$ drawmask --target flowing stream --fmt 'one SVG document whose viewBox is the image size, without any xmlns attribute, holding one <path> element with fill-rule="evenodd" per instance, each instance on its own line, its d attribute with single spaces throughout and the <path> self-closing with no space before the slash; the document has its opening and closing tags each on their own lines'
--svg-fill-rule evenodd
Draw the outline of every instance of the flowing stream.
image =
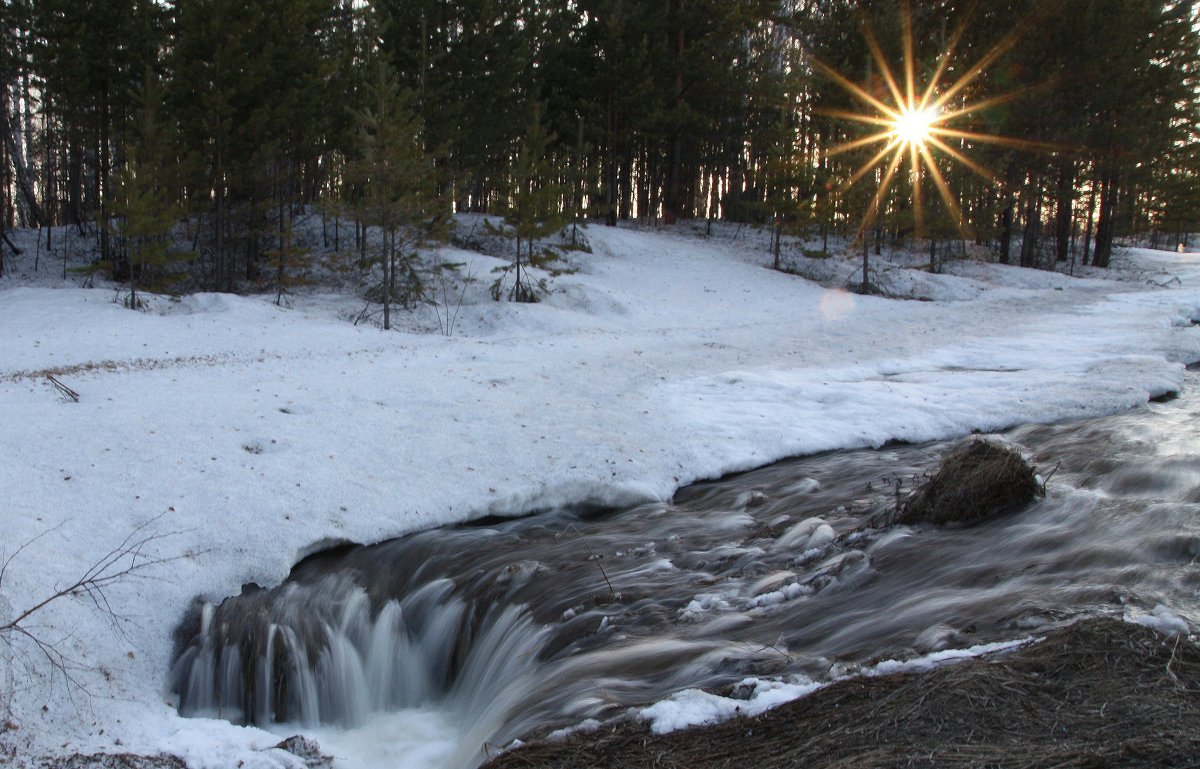
<svg viewBox="0 0 1200 769">
<path fill-rule="evenodd" d="M 614 511 L 554 511 L 522 519 L 434 530 L 368 547 L 340 548 L 302 561 L 285 584 L 204 606 L 184 628 L 171 682 L 185 715 L 214 716 L 293 733 L 303 727 L 347 767 L 469 767 L 513 739 L 650 703 L 686 687 L 728 688 L 751 676 L 822 680 L 866 661 L 1030 636 L 1040 628 L 1095 614 L 1139 615 L 1165 604 L 1195 626 L 1200 618 L 1200 378 L 1190 373 L 1183 397 L 1107 418 L 1060 425 L 1019 427 L 1005 433 L 1049 478 L 1046 498 L 1013 515 L 969 527 L 875 526 L 881 514 L 922 478 L 956 442 L 821 454 L 682 489 L 673 501 Z"/>
</svg>

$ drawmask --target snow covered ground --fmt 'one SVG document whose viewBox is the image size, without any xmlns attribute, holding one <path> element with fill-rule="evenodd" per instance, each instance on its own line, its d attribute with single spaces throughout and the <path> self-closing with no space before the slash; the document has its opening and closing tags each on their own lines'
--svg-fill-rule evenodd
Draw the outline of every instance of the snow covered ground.
<svg viewBox="0 0 1200 769">
<path fill-rule="evenodd" d="M 684 233 L 591 227 L 592 253 L 572 256 L 577 272 L 552 279 L 553 294 L 536 306 L 492 302 L 481 287 L 469 291 L 453 336 L 438 334 L 430 311 L 406 319 L 407 330 L 388 332 L 345 319 L 362 305 L 352 297 L 313 292 L 283 310 L 266 298 L 216 294 L 153 299 L 149 311 L 132 312 L 113 302 L 113 288 L 82 289 L 47 277 L 59 263 L 31 272 L 32 249 L 0 279 L 0 554 L 10 559 L 0 579 L 0 625 L 12 620 L 130 541 L 146 540 L 145 555 L 168 561 L 108 585 L 103 608 L 84 594 L 55 599 L 20 624 L 65 656 L 73 684 L 54 672 L 29 639 L 9 631 L 0 697 L 0 746 L 26 757 L 103 751 L 180 754 L 192 767 L 289 766 L 299 759 L 273 747 L 281 735 L 176 715 L 164 686 L 176 625 L 196 596 L 219 600 L 249 583 L 276 584 L 304 555 L 339 541 L 370 542 L 441 524 L 581 502 L 616 505 L 669 496 L 683 484 L 819 450 L 941 438 L 1029 421 L 1050 421 L 1115 412 L 1181 386 L 1183 364 L 1200 358 L 1200 255 L 1132 251 L 1114 275 L 1079 278 L 987 264 L 951 264 L 948 276 L 894 271 L 888 285 L 928 301 L 862 297 L 767 269 L 771 257 L 756 243 Z M 448 248 L 446 256 L 487 277 L 496 259 Z M 47 373 L 78 393 L 78 403 L 58 392 Z"/>
</svg>

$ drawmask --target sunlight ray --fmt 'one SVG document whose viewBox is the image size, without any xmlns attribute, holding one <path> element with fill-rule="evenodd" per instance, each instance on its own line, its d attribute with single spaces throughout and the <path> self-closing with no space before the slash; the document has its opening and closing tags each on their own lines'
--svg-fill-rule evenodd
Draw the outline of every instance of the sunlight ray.
<svg viewBox="0 0 1200 769">
<path fill-rule="evenodd" d="M 831 157 L 863 147 L 873 144 L 893 136 L 893 131 L 890 127 L 889 130 L 845 143 L 829 150 L 826 154 L 827 157 Z M 888 121 L 888 125 L 892 126 L 892 121 Z"/>
<path fill-rule="evenodd" d="M 896 111 L 829 66 L 814 57 L 812 61 L 814 67 L 843 87 L 848 93 L 864 102 L 884 115 L 897 115 Z"/>
<path fill-rule="evenodd" d="M 940 107 L 952 99 L 988 69 L 1002 56 L 1014 47 L 1033 29 L 1036 23 L 1038 16 L 1030 16 L 1011 30 L 976 62 L 965 70 L 964 74 L 939 96 L 935 105 Z"/>
<path fill-rule="evenodd" d="M 932 135 L 928 138 L 928 142 L 932 144 L 942 151 L 956 160 L 978 175 L 992 183 L 999 184 L 1004 183 L 994 174 L 962 153 L 940 139 L 936 135 Z"/>
<path fill-rule="evenodd" d="M 1039 141 L 1000 136 L 944 127 L 936 127 L 931 129 L 930 133 L 937 136 L 945 136 L 964 139 L 970 141 L 994 144 L 1018 149 L 1035 150 L 1061 150 L 1066 149 L 1061 146 Z"/>
<path fill-rule="evenodd" d="M 884 78 L 893 97 L 897 103 L 906 103 L 901 90 L 888 64 L 878 40 L 864 18 L 861 28 L 868 47 Z"/>
<path fill-rule="evenodd" d="M 874 115 L 867 115 L 846 110 L 831 108 L 819 108 L 814 110 L 818 114 L 850 120 L 871 125 L 879 125 L 891 127 L 895 124 L 896 117 L 882 117 Z"/>
<path fill-rule="evenodd" d="M 942 112 L 942 120 L 948 121 L 1017 100 L 1030 94 L 1035 89 L 1027 88 L 964 105 L 964 106 Z"/>
<path fill-rule="evenodd" d="M 864 220 L 859 232 L 860 236 L 865 238 L 867 230 L 877 217 L 880 204 L 890 188 L 893 177 L 903 157 L 903 153 L 897 152 L 893 156 L 868 209 L 868 216 Z"/>
<path fill-rule="evenodd" d="M 937 65 L 926 86 L 920 102 L 922 108 L 929 107 L 937 86 L 945 72 L 966 31 L 968 24 L 980 4 L 976 2 L 969 8 L 964 17 L 956 26 L 949 41 L 939 56 Z"/>
<path fill-rule="evenodd" d="M 901 143 L 899 139 L 895 139 L 881 150 L 869 161 L 857 170 L 848 181 L 843 184 L 841 188 L 843 192 L 848 189 L 865 175 L 876 167 L 897 145 Z"/>
<path fill-rule="evenodd" d="M 921 157 L 941 195 L 952 215 L 955 225 L 964 236 L 968 236 L 970 232 L 968 224 L 944 177 L 931 156 L 927 153 L 921 153 Z"/>
<path fill-rule="evenodd" d="M 916 145 L 909 145 L 910 167 L 910 176 L 912 189 L 914 220 L 914 229 L 917 234 L 921 233 L 924 228 L 924 222 L 923 195 L 920 180 L 919 149 Z"/>
</svg>

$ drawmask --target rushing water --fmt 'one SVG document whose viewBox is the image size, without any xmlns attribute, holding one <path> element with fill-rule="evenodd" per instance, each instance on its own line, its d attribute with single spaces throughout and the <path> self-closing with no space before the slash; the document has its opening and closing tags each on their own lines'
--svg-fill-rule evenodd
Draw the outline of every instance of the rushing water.
<svg viewBox="0 0 1200 769">
<path fill-rule="evenodd" d="M 516 737 L 653 701 L 684 687 L 723 687 L 751 676 L 800 675 L 820 679 L 858 661 L 1027 636 L 1035 629 L 1093 613 L 1142 613 L 1164 603 L 1193 623 L 1200 621 L 1200 422 L 1200 393 L 1192 374 L 1184 397 L 1108 418 L 1064 425 L 1021 427 L 1005 433 L 1050 477 L 1047 496 L 1019 513 L 971 527 L 875 527 L 901 493 L 934 469 L 953 442 L 817 455 L 681 490 L 674 501 L 605 512 L 556 511 L 519 520 L 430 531 L 377 545 L 325 553 L 299 564 L 287 584 L 204 607 L 188 630 L 171 678 L 184 714 L 216 716 L 239 722 L 307 727 L 348 766 L 458 767 L 477 763 L 487 751 Z"/>
</svg>

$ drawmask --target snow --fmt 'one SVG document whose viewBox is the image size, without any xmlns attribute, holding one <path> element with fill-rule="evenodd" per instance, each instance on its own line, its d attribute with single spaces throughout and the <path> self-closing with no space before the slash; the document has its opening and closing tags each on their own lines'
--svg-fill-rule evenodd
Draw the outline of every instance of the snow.
<svg viewBox="0 0 1200 769">
<path fill-rule="evenodd" d="M 1159 603 L 1152 612 L 1139 614 L 1130 618 L 1131 622 L 1151 628 L 1166 635 L 1181 636 L 1187 636 L 1191 632 L 1188 622 L 1168 606 Z"/>
<path fill-rule="evenodd" d="M 759 714 L 777 705 L 803 697 L 825 685 L 799 679 L 794 682 L 784 682 L 755 679 L 747 679 L 741 685 L 753 687 L 750 697 L 743 699 L 721 696 L 696 689 L 687 689 L 640 711 L 639 716 L 650 723 L 651 731 L 656 734 L 663 734 L 685 728 L 716 723 L 738 716 L 751 716 Z"/>
<path fill-rule="evenodd" d="M 132 312 L 115 303 L 113 287 L 85 288 L 49 277 L 61 261 L 34 273 L 30 256 L 6 260 L 7 276 L 0 279 L 0 483 L 4 532 L 0 614 L 13 617 L 76 579 L 135 532 L 152 537 L 145 554 L 166 561 L 106 587 L 106 613 L 83 595 L 54 600 L 24 624 L 70 658 L 71 685 L 18 636 L 4 636 L 17 649 L 0 702 L 0 742 L 28 756 L 99 752 L 175 753 L 194 767 L 295 765 L 295 757 L 275 747 L 284 735 L 176 714 L 164 686 L 176 626 L 196 596 L 219 600 L 249 583 L 276 584 L 301 557 L 334 543 L 371 541 L 488 515 L 514 515 L 571 503 L 615 505 L 669 498 L 680 485 L 814 451 L 951 437 L 969 432 L 1116 412 L 1181 386 L 1184 363 L 1200 359 L 1200 255 L 1132 251 L 1114 276 L 1079 277 L 967 262 L 935 277 L 889 267 L 889 287 L 930 301 L 860 296 L 766 269 L 771 257 L 758 243 L 675 232 L 593 227 L 587 233 L 595 253 L 572 255 L 574 271 L 551 279 L 553 293 L 539 305 L 493 303 L 483 287 L 495 258 L 450 248 L 443 257 L 476 275 L 451 336 L 441 335 L 431 309 L 402 317 L 399 332 L 349 322 L 362 303 L 340 293 L 299 293 L 288 310 L 263 297 L 207 294 L 176 300 L 153 296 L 148 311 Z M 413 722 L 424 748 L 406 766 L 436 766 L 445 725 Z M 79 394 L 77 403 L 55 390 L 48 373 Z M 728 708 L 696 694 L 697 708 Z M 30 246 L 32 233 L 17 232 L 18 245 Z M 803 534 L 819 545 L 817 525 Z M 832 265 L 852 275 L 853 261 Z"/>
<path fill-rule="evenodd" d="M 744 693 L 740 696 L 722 696 L 696 689 L 686 689 L 639 711 L 638 716 L 649 723 L 652 733 L 663 734 L 685 728 L 718 723 L 735 717 L 757 715 L 777 706 L 806 696 L 830 684 L 809 680 L 801 675 L 786 681 L 768 680 L 753 678 L 744 679 L 735 689 Z M 939 651 L 907 660 L 886 660 L 851 674 L 836 676 L 840 680 L 860 677 L 874 677 L 906 673 L 928 672 L 944 665 L 978 657 L 1010 651 L 1030 643 L 1033 639 L 975 645 L 964 649 Z"/>
</svg>

